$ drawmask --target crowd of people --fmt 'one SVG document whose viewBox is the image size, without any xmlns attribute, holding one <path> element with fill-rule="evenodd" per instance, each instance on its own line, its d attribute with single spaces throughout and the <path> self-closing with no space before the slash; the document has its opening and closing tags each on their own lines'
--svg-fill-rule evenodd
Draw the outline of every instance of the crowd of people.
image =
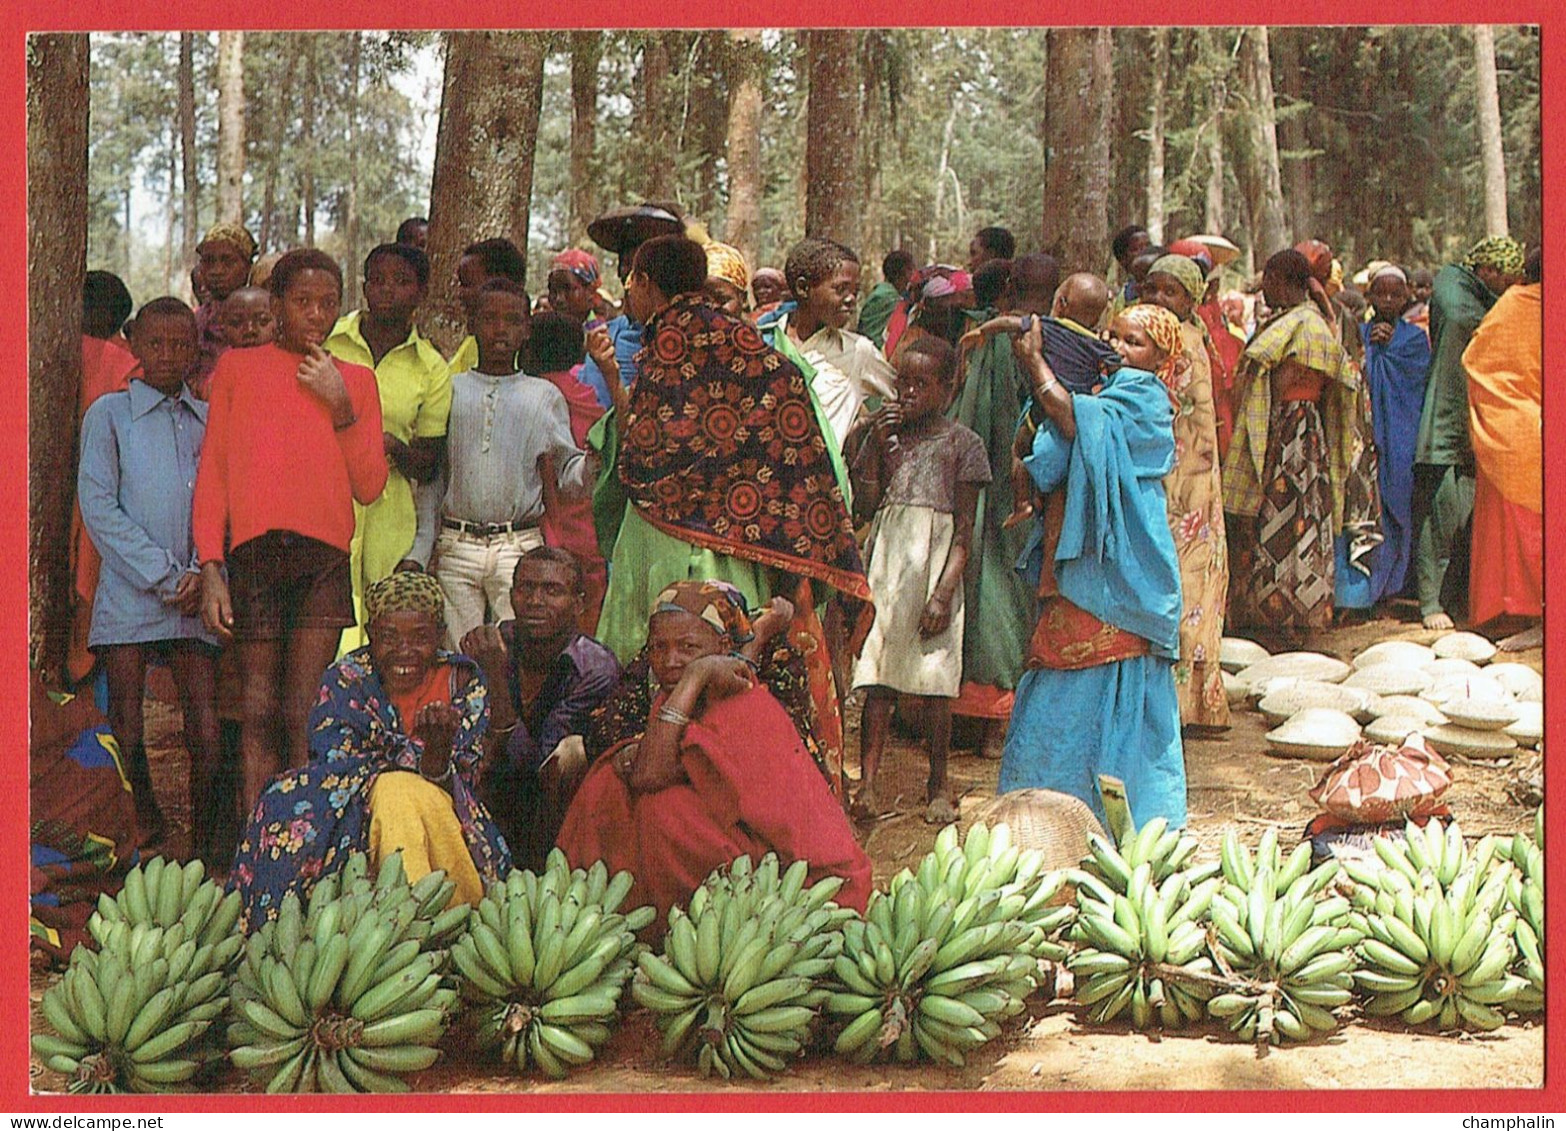
<svg viewBox="0 0 1566 1131">
<path fill-rule="evenodd" d="M 661 915 L 734 855 L 771 851 L 847 880 L 840 899 L 862 907 L 872 872 L 852 823 L 888 811 L 876 778 L 899 720 L 928 745 L 927 821 L 957 818 L 947 770 L 955 717 L 971 720 L 979 755 L 1000 758 L 1000 789 L 1052 788 L 1101 808 L 1099 775 L 1123 780 L 1135 820 L 1186 824 L 1183 735 L 1228 727 L 1219 642 L 1230 628 L 1285 643 L 1408 594 L 1431 629 L 1463 622 L 1520 631 L 1510 646 L 1536 644 L 1542 608 L 1540 254 L 1499 236 L 1433 273 L 1377 261 L 1351 277 L 1318 239 L 1272 253 L 1248 291 L 1219 288 L 1239 249 L 1218 235 L 1157 245 L 1136 225 L 1114 236 L 1115 283 L 982 229 L 961 268 L 890 252 L 873 287 L 855 250 L 829 238 L 809 237 L 760 270 L 666 203 L 611 211 L 587 229 L 616 258 L 624 302 L 614 302 L 594 253 L 561 251 L 535 299 L 521 252 L 504 237 L 469 244 L 455 274 L 468 334 L 448 358 L 418 328 L 431 283 L 425 221 L 413 218 L 362 262 L 362 309 L 343 312 L 343 267 L 316 248 L 265 256 L 237 223 L 207 231 L 192 279 L 198 306 L 160 296 L 135 311 L 120 279 L 90 271 L 85 294 L 76 591 L 81 611 L 74 675 L 98 671 L 144 843 L 164 833 L 142 737 L 147 666 L 167 663 L 181 701 L 191 765 L 192 851 L 229 870 L 253 926 L 356 851 L 403 851 L 410 877 L 443 867 L 469 900 L 512 866 L 537 866 L 557 844 L 574 863 L 629 868 Z M 844 703 L 863 694 L 860 750 L 845 751 Z"/>
</svg>

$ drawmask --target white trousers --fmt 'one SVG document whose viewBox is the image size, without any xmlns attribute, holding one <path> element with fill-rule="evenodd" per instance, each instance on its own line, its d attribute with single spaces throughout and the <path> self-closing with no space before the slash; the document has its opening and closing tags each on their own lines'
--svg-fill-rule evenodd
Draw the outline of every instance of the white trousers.
<svg viewBox="0 0 1566 1131">
<path fill-rule="evenodd" d="M 536 528 L 485 536 L 443 528 L 436 544 L 433 572 L 443 589 L 446 605 L 447 647 L 456 652 L 464 635 L 479 625 L 513 619 L 510 598 L 512 577 L 517 561 L 526 553 L 545 544 L 542 533 Z"/>
</svg>

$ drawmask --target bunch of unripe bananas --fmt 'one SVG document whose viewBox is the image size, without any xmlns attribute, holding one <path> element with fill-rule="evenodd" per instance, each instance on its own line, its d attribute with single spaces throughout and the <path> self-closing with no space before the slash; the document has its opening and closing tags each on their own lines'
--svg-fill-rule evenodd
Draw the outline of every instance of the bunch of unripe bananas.
<svg viewBox="0 0 1566 1131">
<path fill-rule="evenodd" d="M 62 980 L 43 994 L 42 1012 L 53 1033 L 36 1033 L 31 1043 L 49 1068 L 66 1075 L 71 1093 L 161 1092 L 191 1081 L 208 1061 L 220 1056 L 203 1037 L 228 1006 L 229 972 L 244 942 L 236 927 L 241 907 L 237 893 L 225 897 L 218 885 L 206 879 L 200 861 L 181 866 L 158 857 L 129 871 L 119 897 L 102 896 L 87 928 L 102 949 L 77 946 Z"/>
<path fill-rule="evenodd" d="M 863 1063 L 887 1055 L 906 1062 L 923 1055 L 941 1063 L 961 1067 L 968 1052 L 999 1035 L 1001 1022 L 1022 1012 L 1025 1000 L 1040 984 L 1040 959 L 1060 960 L 1067 954 L 1056 935 L 1072 919 L 1073 907 L 1054 902 L 1066 882 L 1063 872 L 1045 872 L 1041 853 L 1013 846 L 1008 825 L 974 825 L 960 844 L 955 824 L 944 829 L 916 872 L 904 871 L 894 878 L 888 892 L 872 894 L 864 918 L 845 923 L 843 952 L 833 964 L 836 986 L 826 1002 L 829 1012 L 850 1019 L 835 1040 L 836 1051 Z"/>
<path fill-rule="evenodd" d="M 1264 1044 L 1306 1039 L 1335 1030 L 1340 1022 L 1332 1011 L 1352 1000 L 1353 972 L 1357 964 L 1353 948 L 1363 936 L 1351 920 L 1351 903 L 1339 894 L 1325 894 L 1339 872 L 1337 861 L 1331 859 L 1312 869 L 1311 845 L 1304 841 L 1285 857 L 1278 845 L 1276 831 L 1268 828 L 1253 856 L 1231 831 L 1224 839 L 1220 856 L 1224 883 L 1207 910 L 1213 927 L 1212 955 L 1220 975 L 1234 984 L 1206 1001 L 1209 1015 L 1223 1021 L 1244 1040 Z"/>
<path fill-rule="evenodd" d="M 761 1080 L 781 1071 L 805 1048 L 827 991 L 817 983 L 831 970 L 843 947 L 843 926 L 854 914 L 832 902 L 843 881 L 833 876 L 806 887 L 808 863 L 800 859 L 781 873 L 776 855 L 768 854 L 755 866 L 747 855 L 716 871 L 695 891 L 686 909 L 672 908 L 661 953 L 642 951 L 632 989 L 633 997 L 656 1015 L 666 1056 L 681 1058 L 694 1054 L 701 1073 L 727 1079 L 741 1073 Z"/>
<path fill-rule="evenodd" d="M 1181 1028 L 1204 1017 L 1204 1003 L 1210 995 L 1213 963 L 1206 953 L 1205 913 L 1221 883 L 1210 868 L 1183 870 L 1196 846 L 1194 840 L 1169 831 L 1160 817 L 1127 837 L 1120 848 L 1095 833 L 1089 836 L 1089 851 L 1082 868 L 1071 873 L 1077 889 L 1077 917 L 1069 936 L 1080 945 L 1067 964 L 1078 980 L 1074 997 L 1089 1008 L 1089 1019 L 1102 1024 L 1127 1015 L 1135 1028 Z"/>
<path fill-rule="evenodd" d="M 437 870 L 408 885 L 399 852 L 386 856 L 372 882 L 365 854 L 352 852 L 341 870 L 316 882 L 305 907 L 293 891 L 280 902 L 277 918 L 262 925 L 249 937 L 233 990 L 235 1019 L 227 1031 L 233 1064 L 249 1072 L 271 1092 L 404 1092 L 410 1089 L 401 1075 L 427 1068 L 439 1057 L 437 1044 L 458 1001 L 457 991 L 442 984 L 449 948 L 468 921 L 469 907 L 461 903 L 449 907 L 456 886 Z"/>
<path fill-rule="evenodd" d="M 630 873 L 621 871 L 611 878 L 601 860 L 587 870 L 573 870 L 557 848 L 550 853 L 542 877 L 530 871 L 513 871 L 503 883 L 493 884 L 450 953 L 461 993 L 477 1014 L 477 1038 L 481 1048 L 498 1050 L 504 1062 L 522 1072 L 532 1063 L 551 1077 L 563 1078 L 570 1068 L 586 1065 L 608 1039 L 625 985 L 635 970 L 636 932 L 649 925 L 656 914 L 650 905 L 621 915 L 618 911 L 634 884 Z"/>
<path fill-rule="evenodd" d="M 1497 846 L 1497 853 L 1510 861 L 1516 871 L 1508 883 L 1507 894 L 1508 904 L 1518 913 L 1514 937 L 1519 955 L 1512 971 L 1527 983 L 1510 1002 L 1511 1007 L 1521 1013 L 1539 1013 L 1544 1009 L 1544 891 L 1543 806 L 1536 810 L 1533 838 L 1518 832 L 1509 843 L 1503 840 Z"/>
<path fill-rule="evenodd" d="M 1354 974 L 1358 987 L 1368 995 L 1364 1012 L 1377 1016 L 1397 1016 L 1410 1025 L 1434 1024 L 1443 1031 L 1465 1028 L 1492 1030 L 1505 1023 L 1502 1006 L 1509 1005 L 1530 983 L 1511 972 L 1519 950 L 1514 938 L 1520 915 L 1508 902 L 1508 888 L 1517 873 L 1498 853 L 1498 840 L 1487 836 L 1469 850 L 1458 825 L 1430 819 L 1422 828 L 1410 821 L 1401 844 L 1380 836 L 1373 843 L 1383 867 L 1377 868 L 1356 864 L 1345 869 L 1358 885 L 1353 896 L 1368 936 L 1358 945 L 1363 967 Z"/>
</svg>

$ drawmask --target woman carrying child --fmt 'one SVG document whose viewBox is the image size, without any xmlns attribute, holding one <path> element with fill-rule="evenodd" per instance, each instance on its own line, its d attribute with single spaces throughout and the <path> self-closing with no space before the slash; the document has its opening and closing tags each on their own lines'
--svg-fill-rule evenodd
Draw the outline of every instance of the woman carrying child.
<svg viewBox="0 0 1566 1131">
<path fill-rule="evenodd" d="M 943 415 L 953 393 L 957 357 L 951 346 L 934 336 L 913 341 L 899 356 L 896 400 L 887 402 L 868 423 L 851 432 L 846 453 L 854 480 L 856 519 L 874 519 L 866 550 L 869 583 L 877 598 L 877 614 L 854 670 L 853 686 L 868 688 L 865 708 L 861 786 L 853 807 L 863 815 L 876 815 L 881 808 L 873 785 L 897 693 L 921 697 L 931 742 L 925 820 L 942 825 L 958 817 L 945 783 L 953 701 L 961 688 L 964 615 L 964 575 L 971 549 L 979 490 L 992 479 L 984 444 L 973 431 Z"/>
<path fill-rule="evenodd" d="M 1045 498 L 1038 580 L 1042 612 L 1029 649 L 1028 671 L 1019 685 L 999 777 L 999 789 L 1051 788 L 1083 799 L 1104 819 L 1097 777 L 1108 773 L 1123 780 L 1137 825 L 1161 815 L 1175 828 L 1186 822 L 1185 778 L 1173 665 L 1179 656 L 1181 598 L 1178 561 L 1168 523 L 1163 482 L 1176 460 L 1170 395 L 1155 375 L 1171 352 L 1154 341 L 1145 323 L 1173 317 L 1150 306 L 1142 313 L 1123 312 L 1111 323 L 1110 342 L 1124 363 L 1092 389 L 1073 392 L 1059 380 L 1044 357 L 1042 326 L 1035 319 L 1015 347 L 1034 391 L 1027 420 L 1036 429 L 1026 467 Z"/>
</svg>

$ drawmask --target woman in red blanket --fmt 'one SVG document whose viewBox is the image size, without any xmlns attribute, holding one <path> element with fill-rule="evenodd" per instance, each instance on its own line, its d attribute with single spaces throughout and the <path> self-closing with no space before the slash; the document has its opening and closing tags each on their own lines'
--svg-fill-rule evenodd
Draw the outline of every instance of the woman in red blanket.
<svg viewBox="0 0 1566 1131">
<path fill-rule="evenodd" d="M 601 858 L 612 871 L 628 868 L 636 878 L 630 904 L 653 903 L 662 925 L 671 906 L 684 903 L 713 869 L 745 853 L 756 859 L 775 851 L 784 867 L 801 858 L 809 860 L 811 882 L 832 874 L 846 879 L 836 901 L 863 910 L 871 888 L 871 862 L 860 848 L 841 809 L 804 746 L 793 720 L 735 650 L 751 637 L 751 626 L 739 590 L 718 582 L 678 582 L 659 594 L 649 621 L 649 659 L 658 694 L 637 731 L 608 749 L 588 773 L 565 819 L 558 844 L 574 865 L 587 866 Z"/>
</svg>

